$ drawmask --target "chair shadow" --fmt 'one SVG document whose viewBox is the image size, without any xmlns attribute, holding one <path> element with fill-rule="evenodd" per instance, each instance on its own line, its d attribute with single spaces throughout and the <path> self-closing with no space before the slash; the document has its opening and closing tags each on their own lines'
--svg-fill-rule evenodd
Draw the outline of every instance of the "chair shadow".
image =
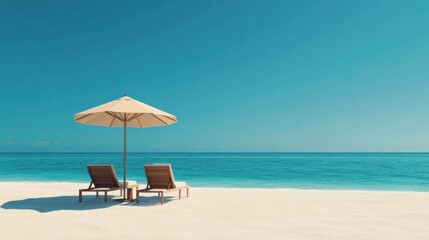
<svg viewBox="0 0 429 240">
<path fill-rule="evenodd" d="M 73 211 L 81 211 L 99 209 L 108 208 L 116 205 L 127 206 L 141 206 L 148 207 L 152 206 L 161 205 L 160 198 L 156 196 L 140 196 L 140 203 L 136 203 L 135 199 L 133 202 L 124 203 L 114 201 L 119 197 L 109 197 L 109 201 L 105 203 L 102 197 L 88 196 L 84 196 L 83 202 L 78 202 L 78 196 L 57 196 L 55 197 L 51 197 L 31 198 L 20 200 L 16 200 L 7 202 L 0 206 L 1 208 L 9 210 L 32 210 L 37 211 L 41 213 L 47 213 L 49 212 L 66 210 Z M 178 198 L 173 196 L 164 196 L 164 204 L 174 201 L 178 200 Z"/>
<path fill-rule="evenodd" d="M 156 196 L 140 196 L 140 202 L 138 203 L 137 204 L 134 200 L 132 203 L 137 206 L 143 206 L 148 207 L 152 206 L 161 205 L 161 198 L 160 198 Z M 178 197 L 170 196 L 165 196 L 164 199 L 164 204 L 168 204 L 169 202 L 178 200 Z"/>
<path fill-rule="evenodd" d="M 110 198 L 108 202 L 104 202 L 102 197 L 97 198 L 94 196 L 85 196 L 83 201 L 81 204 L 78 200 L 78 196 L 57 196 L 56 197 L 52 197 L 30 198 L 21 200 L 9 201 L 0 206 L 4 209 L 27 210 L 34 210 L 43 213 L 65 210 L 77 211 L 81 211 L 98 209 L 107 208 L 112 206 L 122 204 Z"/>
</svg>

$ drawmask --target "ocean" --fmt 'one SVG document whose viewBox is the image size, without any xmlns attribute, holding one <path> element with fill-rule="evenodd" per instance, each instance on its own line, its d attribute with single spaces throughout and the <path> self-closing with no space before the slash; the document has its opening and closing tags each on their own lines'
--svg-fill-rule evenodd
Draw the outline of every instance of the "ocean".
<svg viewBox="0 0 429 240">
<path fill-rule="evenodd" d="M 429 153 L 128 153 L 127 164 L 127 179 L 136 180 L 142 185 L 146 184 L 143 168 L 143 164 L 154 163 L 172 163 L 176 181 L 185 181 L 193 187 L 261 188 L 333 189 L 380 190 L 419 191 L 429 191 Z M 0 153 L 0 181 L 46 181 L 89 182 L 89 177 L 86 171 L 86 164 L 93 163 L 106 163 L 113 164 L 119 178 L 123 177 L 123 153 Z"/>
</svg>

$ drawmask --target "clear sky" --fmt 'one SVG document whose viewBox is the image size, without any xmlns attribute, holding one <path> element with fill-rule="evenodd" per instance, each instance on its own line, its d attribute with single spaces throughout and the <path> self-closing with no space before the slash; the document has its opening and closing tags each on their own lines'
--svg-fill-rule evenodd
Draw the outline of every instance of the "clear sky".
<svg viewBox="0 0 429 240">
<path fill-rule="evenodd" d="M 122 129 L 87 126 L 73 122 L 73 114 L 120 97 L 125 93 L 132 97 L 177 116 L 179 122 L 171 126 L 128 130 L 129 151 L 148 151 L 429 151 L 429 1 L 379 1 L 373 0 L 339 1 L 287 1 L 283 0 L 245 1 L 170 0 L 162 1 L 12 1 L 0 0 L 0 108 L 0 152 L 53 151 L 89 152 L 94 151 L 122 151 Z"/>
</svg>

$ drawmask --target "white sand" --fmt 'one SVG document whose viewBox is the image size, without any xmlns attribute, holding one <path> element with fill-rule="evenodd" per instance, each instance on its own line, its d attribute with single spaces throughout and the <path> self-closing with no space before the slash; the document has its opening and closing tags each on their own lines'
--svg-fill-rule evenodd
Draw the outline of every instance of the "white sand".
<svg viewBox="0 0 429 240">
<path fill-rule="evenodd" d="M 291 189 L 232 189 L 210 188 L 191 188 L 190 197 L 179 200 L 169 198 L 165 205 L 160 205 L 156 196 L 142 197 L 140 205 L 134 203 L 120 204 L 110 200 L 107 204 L 102 202 L 102 197 L 97 199 L 90 193 L 85 196 L 83 203 L 78 203 L 77 190 L 88 185 L 73 183 L 18 183 L 0 182 L 0 239 L 164 239 L 215 239 L 219 240 L 232 239 L 366 239 L 429 239 L 429 193 L 404 192 L 299 190 Z"/>
</svg>

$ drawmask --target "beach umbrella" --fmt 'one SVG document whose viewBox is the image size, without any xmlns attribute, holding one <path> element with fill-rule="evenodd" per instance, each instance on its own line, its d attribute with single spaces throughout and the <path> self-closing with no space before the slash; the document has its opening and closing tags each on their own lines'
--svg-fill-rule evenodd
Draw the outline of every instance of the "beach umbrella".
<svg viewBox="0 0 429 240">
<path fill-rule="evenodd" d="M 124 160 L 123 164 L 124 176 L 124 201 L 126 198 L 125 196 L 126 184 L 126 132 L 128 127 L 133 127 L 140 128 L 158 126 L 166 126 L 175 123 L 177 120 L 175 116 L 143 103 L 125 95 L 125 96 L 113 101 L 101 105 L 76 114 L 74 116 L 74 121 L 84 124 L 109 127 L 123 127 L 124 131 Z"/>
</svg>

